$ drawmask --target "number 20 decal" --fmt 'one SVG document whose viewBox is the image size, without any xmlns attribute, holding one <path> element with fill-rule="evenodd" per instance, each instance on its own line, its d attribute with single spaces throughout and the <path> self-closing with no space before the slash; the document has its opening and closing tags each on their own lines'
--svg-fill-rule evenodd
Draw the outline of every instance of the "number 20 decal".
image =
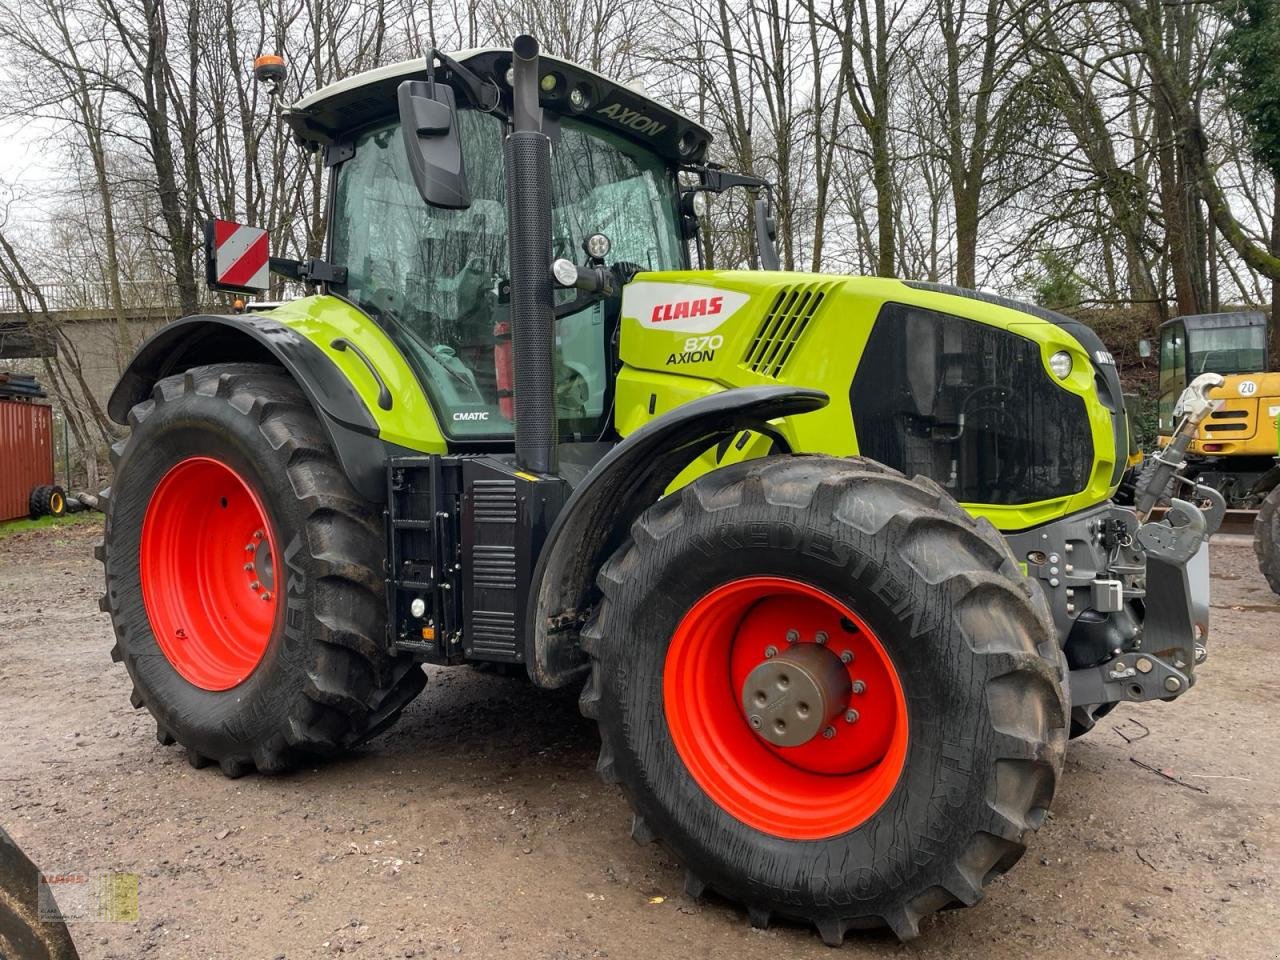
<svg viewBox="0 0 1280 960">
<path fill-rule="evenodd" d="M 716 350 L 723 346 L 723 336 L 717 335 L 712 335 L 708 336 L 703 336 L 691 337 L 685 340 L 683 350 L 689 352 L 707 350 Z"/>
</svg>

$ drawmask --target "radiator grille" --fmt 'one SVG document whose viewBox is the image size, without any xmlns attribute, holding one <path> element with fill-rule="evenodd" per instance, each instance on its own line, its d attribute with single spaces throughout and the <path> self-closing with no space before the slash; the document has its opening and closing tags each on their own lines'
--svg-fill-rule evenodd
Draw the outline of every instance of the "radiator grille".
<svg viewBox="0 0 1280 960">
<path fill-rule="evenodd" d="M 515 614 L 510 612 L 477 610 L 471 613 L 472 655 L 479 657 L 484 656 L 514 657 L 516 653 L 516 641 Z"/>
<path fill-rule="evenodd" d="M 816 284 L 787 285 L 776 292 L 768 312 L 757 331 L 743 359 L 743 364 L 756 373 L 775 379 L 780 378 L 788 362 L 810 323 L 817 314 L 828 295 L 828 287 Z"/>
<path fill-rule="evenodd" d="M 474 499 L 474 520 L 478 523 L 514 523 L 517 517 L 516 486 L 514 480 L 475 480 L 472 491 Z"/>
<path fill-rule="evenodd" d="M 489 587 L 514 589 L 516 585 L 516 552 L 514 546 L 491 545 L 476 545 L 473 550 L 473 582 L 478 587 Z"/>
<path fill-rule="evenodd" d="M 1228 433 L 1237 435 L 1229 439 L 1244 439 L 1251 438 L 1255 430 L 1255 419 L 1256 403 L 1246 403 L 1245 408 L 1237 407 L 1216 410 L 1210 413 L 1209 418 L 1202 422 L 1200 429 L 1202 435 L 1210 438 Z"/>
</svg>

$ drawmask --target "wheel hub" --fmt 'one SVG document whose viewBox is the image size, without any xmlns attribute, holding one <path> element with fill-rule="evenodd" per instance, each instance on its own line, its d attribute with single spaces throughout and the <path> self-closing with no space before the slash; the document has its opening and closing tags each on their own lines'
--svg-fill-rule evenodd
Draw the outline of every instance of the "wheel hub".
<svg viewBox="0 0 1280 960">
<path fill-rule="evenodd" d="M 695 782 L 721 808 L 745 824 L 769 834 L 792 839 L 818 839 L 848 831 L 869 819 L 891 794 L 904 767 L 908 741 L 907 708 L 903 686 L 893 662 L 876 632 L 852 609 L 828 593 L 800 581 L 774 576 L 747 576 L 709 590 L 682 618 L 669 644 L 663 671 L 663 708 L 673 744 Z"/>
<path fill-rule="evenodd" d="M 751 728 L 766 741 L 779 747 L 793 747 L 806 743 L 828 730 L 827 739 L 835 735 L 831 722 L 846 712 L 852 690 L 852 681 L 842 659 L 826 646 L 815 643 L 799 643 L 779 654 L 765 659 L 749 673 L 742 687 L 741 701 Z"/>
</svg>

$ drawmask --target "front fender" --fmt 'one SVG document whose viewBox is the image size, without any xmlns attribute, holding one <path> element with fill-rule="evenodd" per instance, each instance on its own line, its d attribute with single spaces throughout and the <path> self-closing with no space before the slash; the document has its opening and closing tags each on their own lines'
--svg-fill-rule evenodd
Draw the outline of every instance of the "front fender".
<svg viewBox="0 0 1280 960">
<path fill-rule="evenodd" d="M 266 316 L 246 315 L 200 315 L 187 317 L 165 326 L 141 346 L 113 391 L 106 407 L 112 420 L 125 426 L 130 408 L 149 397 L 156 381 L 196 366 L 221 363 L 252 362 L 273 363 L 284 367 L 298 384 L 317 413 L 343 469 L 355 489 L 367 499 L 378 504 L 386 499 L 385 461 L 389 446 L 379 439 L 379 428 L 361 397 L 346 376 L 314 343 L 290 328 Z"/>
<path fill-rule="evenodd" d="M 727 390 L 680 405 L 632 433 L 599 461 L 572 493 L 548 535 L 533 574 L 529 597 L 526 661 L 532 679 L 542 687 L 564 687 L 584 670 L 587 663 L 576 642 L 590 604 L 596 572 L 629 534 L 632 524 L 689 464 L 710 447 L 747 429 L 774 435 L 770 421 L 819 409 L 828 404 L 827 394 L 814 389 L 762 386 Z"/>
</svg>

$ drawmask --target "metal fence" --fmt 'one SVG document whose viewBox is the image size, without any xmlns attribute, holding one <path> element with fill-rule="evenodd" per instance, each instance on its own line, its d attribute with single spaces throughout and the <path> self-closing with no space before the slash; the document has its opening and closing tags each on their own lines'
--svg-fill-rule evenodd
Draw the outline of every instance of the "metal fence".
<svg viewBox="0 0 1280 960">
<path fill-rule="evenodd" d="M 54 313 L 75 312 L 94 312 L 106 314 L 113 310 L 112 292 L 106 283 L 81 281 L 36 285 L 49 311 Z M 181 313 L 176 284 L 165 281 L 123 281 L 120 286 L 123 305 L 126 311 L 135 310 L 157 311 L 177 316 Z M 17 314 L 21 312 L 19 297 L 11 287 L 0 287 L 0 314 Z M 307 293 L 302 284 L 286 280 L 277 296 L 278 299 L 290 299 Z M 202 290 L 202 307 L 217 307 L 222 303 L 212 291 Z M 38 311 L 41 304 L 31 291 L 23 291 L 23 300 L 29 310 Z"/>
<path fill-rule="evenodd" d="M 37 288 L 50 312 L 111 310 L 113 302 L 112 293 L 107 283 L 82 281 L 41 284 Z M 123 305 L 127 309 L 154 309 L 172 307 L 176 308 L 178 304 L 176 286 L 163 281 L 125 281 L 120 284 Z M 21 308 L 18 293 L 9 287 L 0 288 L 0 313 L 18 313 Z M 23 291 L 23 299 L 31 310 L 40 310 L 40 300 L 30 291 Z"/>
</svg>

